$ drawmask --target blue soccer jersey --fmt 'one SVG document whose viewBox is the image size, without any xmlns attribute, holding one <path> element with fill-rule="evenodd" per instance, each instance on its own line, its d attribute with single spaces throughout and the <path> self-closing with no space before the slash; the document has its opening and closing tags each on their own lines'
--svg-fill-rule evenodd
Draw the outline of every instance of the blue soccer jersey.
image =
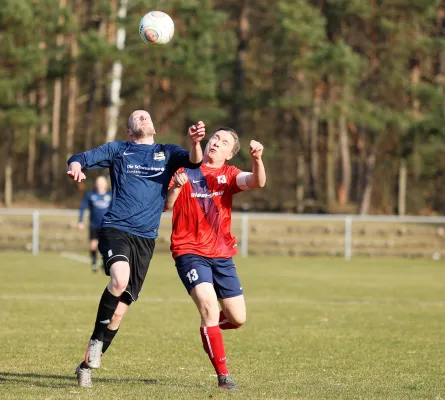
<svg viewBox="0 0 445 400">
<path fill-rule="evenodd" d="M 121 141 L 108 143 L 86 152 L 73 155 L 68 161 L 68 165 L 73 162 L 79 162 L 84 170 L 104 168 L 109 168 L 112 188 L 112 197 L 110 206 L 102 221 L 102 227 L 111 227 L 146 238 L 156 238 L 164 205 L 169 183 L 176 170 L 182 167 L 189 168 L 197 168 L 201 165 L 191 163 L 189 159 L 189 152 L 176 145 L 170 144 L 137 144 L 133 142 Z"/>
<path fill-rule="evenodd" d="M 95 191 L 88 191 L 85 195 L 81 204 L 80 209 L 79 221 L 82 222 L 85 211 L 88 208 L 90 212 L 90 226 L 93 228 L 98 228 L 101 226 L 102 220 L 108 209 L 110 205 L 112 197 L 110 193 L 100 194 Z"/>
</svg>

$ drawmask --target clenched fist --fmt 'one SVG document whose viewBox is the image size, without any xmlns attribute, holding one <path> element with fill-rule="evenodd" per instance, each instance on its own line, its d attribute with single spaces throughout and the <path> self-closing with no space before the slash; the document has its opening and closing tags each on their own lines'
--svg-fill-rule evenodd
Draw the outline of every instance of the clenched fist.
<svg viewBox="0 0 445 400">
<path fill-rule="evenodd" d="M 191 126 L 188 130 L 188 135 L 190 139 L 193 143 L 198 143 L 204 138 L 205 134 L 205 124 L 201 121 L 200 121 L 194 125 Z"/>
<path fill-rule="evenodd" d="M 184 172 L 178 172 L 174 177 L 174 185 L 176 188 L 180 188 L 186 184 L 189 180 L 187 174 Z"/>
<path fill-rule="evenodd" d="M 252 158 L 256 159 L 260 159 L 262 155 L 264 147 L 263 146 L 260 142 L 253 140 L 251 140 L 249 146 L 249 152 Z"/>
</svg>

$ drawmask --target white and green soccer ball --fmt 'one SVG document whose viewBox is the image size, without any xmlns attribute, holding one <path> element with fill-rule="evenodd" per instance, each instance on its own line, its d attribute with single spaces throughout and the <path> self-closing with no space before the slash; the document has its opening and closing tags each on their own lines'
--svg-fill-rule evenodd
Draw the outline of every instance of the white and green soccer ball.
<svg viewBox="0 0 445 400">
<path fill-rule="evenodd" d="M 167 14 L 161 11 L 151 11 L 144 15 L 141 20 L 139 24 L 139 33 L 142 39 L 146 43 L 165 44 L 171 41 L 174 34 L 174 23 L 171 17 Z"/>
</svg>

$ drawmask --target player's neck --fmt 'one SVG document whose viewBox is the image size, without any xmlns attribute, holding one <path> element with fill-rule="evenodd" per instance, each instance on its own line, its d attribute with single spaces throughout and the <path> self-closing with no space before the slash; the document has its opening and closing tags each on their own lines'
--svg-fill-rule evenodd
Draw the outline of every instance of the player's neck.
<svg viewBox="0 0 445 400">
<path fill-rule="evenodd" d="M 149 145 L 154 144 L 154 140 L 153 136 L 149 136 L 151 137 L 138 138 L 134 140 L 133 139 L 133 143 L 140 144 L 144 144 Z"/>
<path fill-rule="evenodd" d="M 225 163 L 225 160 L 217 161 L 216 161 L 204 156 L 203 162 L 203 166 L 204 165 L 208 167 L 217 169 L 222 167 Z"/>
</svg>

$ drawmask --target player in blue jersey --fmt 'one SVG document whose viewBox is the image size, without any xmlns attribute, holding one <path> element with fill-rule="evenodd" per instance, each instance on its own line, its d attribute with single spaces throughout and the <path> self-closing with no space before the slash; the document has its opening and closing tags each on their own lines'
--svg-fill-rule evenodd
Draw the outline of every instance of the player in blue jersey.
<svg viewBox="0 0 445 400">
<path fill-rule="evenodd" d="M 88 208 L 90 213 L 89 236 L 92 271 L 96 273 L 98 269 L 97 255 L 99 232 L 103 217 L 108 210 L 111 200 L 111 194 L 108 190 L 108 181 L 104 176 L 100 176 L 96 179 L 95 186 L 95 190 L 86 192 L 81 204 L 80 209 L 78 227 L 79 230 L 84 230 L 85 226 L 83 222 L 84 213 Z"/>
<path fill-rule="evenodd" d="M 99 235 L 99 250 L 102 256 L 106 274 L 110 276 L 110 281 L 103 293 L 99 305 L 94 329 L 85 354 L 85 359 L 76 369 L 79 387 L 91 387 L 91 369 L 100 368 L 102 354 L 106 351 L 116 334 L 122 318 L 131 303 L 137 300 L 148 269 L 153 252 L 169 183 L 174 173 L 180 168 L 199 168 L 202 160 L 202 151 L 200 143 L 205 134 L 205 126 L 201 121 L 189 128 L 188 135 L 191 143 L 189 152 L 176 145 L 170 144 L 156 144 L 154 140 L 155 130 L 150 116 L 147 111 L 137 110 L 132 113 L 128 120 L 127 131 L 132 140 L 111 142 L 89 151 L 72 156 L 68 161 L 68 175 L 76 181 L 80 182 L 86 178 L 83 171 L 98 168 L 109 168 L 112 190 L 112 197 L 109 209 L 103 219 Z"/>
</svg>

